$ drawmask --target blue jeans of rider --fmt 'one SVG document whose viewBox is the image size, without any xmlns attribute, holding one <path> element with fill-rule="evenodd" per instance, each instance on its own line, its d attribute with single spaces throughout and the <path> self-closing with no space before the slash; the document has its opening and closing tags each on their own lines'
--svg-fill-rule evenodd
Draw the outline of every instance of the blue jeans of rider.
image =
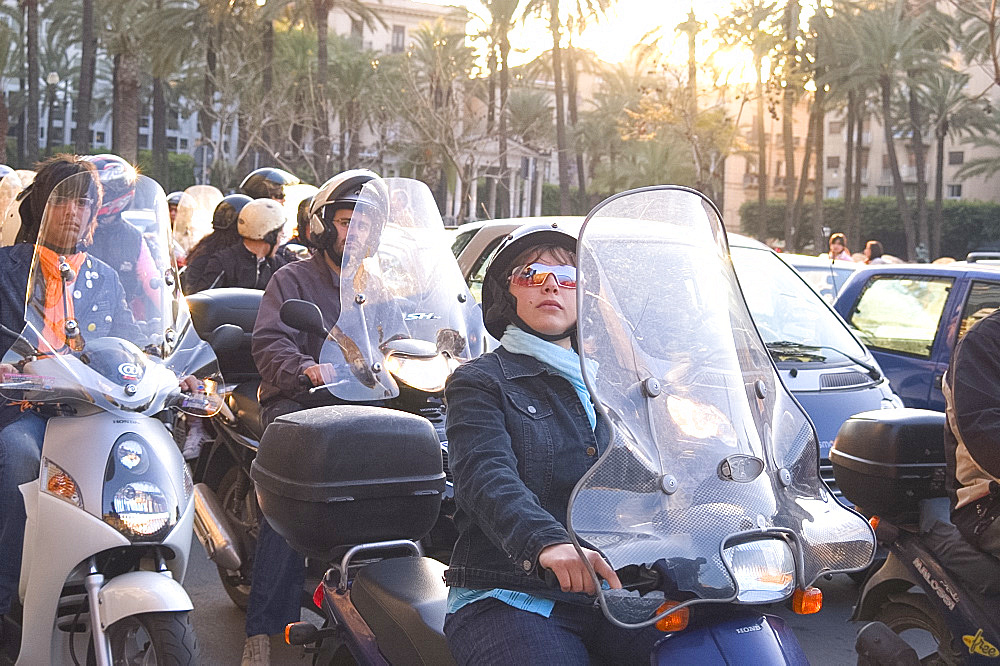
<svg viewBox="0 0 1000 666">
<path fill-rule="evenodd" d="M 28 410 L 0 430 L 0 615 L 9 612 L 11 603 L 17 596 L 26 516 L 22 495 L 18 489 L 19 485 L 36 479 L 39 474 L 40 457 L 47 419 Z"/>
<path fill-rule="evenodd" d="M 549 618 L 516 608 L 489 597 L 460 608 L 457 612 L 446 616 L 444 628 L 449 648 L 459 666 L 506 666 L 520 664 L 573 665 L 588 664 L 649 664 L 651 651 L 664 634 L 653 627 L 637 630 L 622 629 L 610 623 L 598 606 L 557 602 Z"/>
<path fill-rule="evenodd" d="M 300 620 L 300 607 L 306 570 L 303 556 L 290 547 L 284 539 L 273 530 L 265 518 L 261 517 L 258 539 L 252 571 L 252 581 L 246 613 L 246 636 L 282 633 L 287 624 Z M 265 427 L 279 416 L 303 409 L 303 405 L 288 399 L 280 399 L 262 409 L 262 422 Z"/>
</svg>

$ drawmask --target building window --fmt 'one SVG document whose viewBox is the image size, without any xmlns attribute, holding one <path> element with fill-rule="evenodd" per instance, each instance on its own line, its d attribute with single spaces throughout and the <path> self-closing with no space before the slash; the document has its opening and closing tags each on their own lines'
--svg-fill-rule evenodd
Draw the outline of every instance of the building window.
<svg viewBox="0 0 1000 666">
<path fill-rule="evenodd" d="M 893 190 L 892 186 L 883 186 L 879 185 L 881 186 L 877 186 L 877 197 L 893 197 Z"/>
<path fill-rule="evenodd" d="M 948 154 L 948 165 L 962 165 L 964 162 L 964 151 L 950 151 Z"/>
<path fill-rule="evenodd" d="M 180 138 L 179 141 L 179 146 L 180 150 L 185 150 L 185 152 L 188 148 L 188 139 L 184 138 Z"/>
<path fill-rule="evenodd" d="M 172 151 L 176 151 L 178 146 L 178 141 L 176 136 L 167 136 L 167 146 L 168 150 Z"/>
<path fill-rule="evenodd" d="M 92 131 L 92 135 L 91 144 L 104 144 L 106 140 L 105 131 Z"/>
<path fill-rule="evenodd" d="M 363 21 L 360 19 L 351 18 L 351 29 L 350 38 L 360 45 L 363 38 Z"/>
<path fill-rule="evenodd" d="M 829 122 L 829 134 L 832 135 L 840 134 L 843 131 L 844 125 L 843 121 L 834 120 Z"/>
<path fill-rule="evenodd" d="M 167 119 L 168 129 L 173 130 L 178 130 L 180 125 L 181 119 L 181 113 L 168 111 L 167 114 Z"/>
<path fill-rule="evenodd" d="M 952 199 L 960 199 L 962 196 L 962 184 L 948 184 L 947 187 L 947 198 Z"/>
<path fill-rule="evenodd" d="M 150 149 L 150 137 L 148 134 L 144 134 L 140 133 L 139 137 L 138 146 L 141 149 Z"/>
<path fill-rule="evenodd" d="M 840 155 L 833 155 L 831 156 L 827 156 L 826 160 L 826 164 L 828 169 L 839 169 L 840 165 Z"/>
<path fill-rule="evenodd" d="M 405 43 L 406 33 L 405 26 L 395 25 L 393 28 L 391 46 L 391 50 L 393 53 L 402 52 L 405 48 Z"/>
<path fill-rule="evenodd" d="M 826 198 L 840 198 L 840 187 L 826 187 Z"/>
</svg>

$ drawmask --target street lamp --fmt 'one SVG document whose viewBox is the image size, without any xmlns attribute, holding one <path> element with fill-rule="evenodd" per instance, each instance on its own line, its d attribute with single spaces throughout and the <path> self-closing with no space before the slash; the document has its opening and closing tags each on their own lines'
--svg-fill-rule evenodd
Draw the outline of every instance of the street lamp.
<svg viewBox="0 0 1000 666">
<path fill-rule="evenodd" d="M 60 77 L 57 72 L 53 71 L 48 73 L 45 79 L 47 86 L 48 115 L 46 133 L 46 155 L 51 155 L 51 147 L 55 145 L 53 140 L 55 107 L 56 99 L 56 87 L 60 81 Z"/>
</svg>

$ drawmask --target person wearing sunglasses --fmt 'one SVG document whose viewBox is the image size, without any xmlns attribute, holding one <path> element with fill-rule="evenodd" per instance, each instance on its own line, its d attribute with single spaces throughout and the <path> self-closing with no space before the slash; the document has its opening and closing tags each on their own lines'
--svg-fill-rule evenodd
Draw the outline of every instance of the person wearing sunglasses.
<svg viewBox="0 0 1000 666">
<path fill-rule="evenodd" d="M 482 302 L 486 329 L 501 342 L 499 348 L 455 369 L 445 389 L 450 468 L 453 473 L 458 536 L 445 578 L 450 588 L 444 634 L 458 664 L 583 663 L 647 663 L 651 647 L 662 635 L 653 628 L 629 632 L 609 623 L 595 604 L 596 589 L 587 567 L 571 543 L 567 527 L 567 503 L 574 485 L 595 463 L 609 444 L 610 428 L 596 410 L 582 376 L 581 361 L 576 349 L 576 237 L 554 223 L 522 226 L 502 241 L 485 273 Z M 583 549 L 586 557 L 606 586 L 622 587 L 616 574 L 597 550 Z M 546 568 L 558 578 L 558 588 L 548 586 L 542 577 Z"/>
</svg>

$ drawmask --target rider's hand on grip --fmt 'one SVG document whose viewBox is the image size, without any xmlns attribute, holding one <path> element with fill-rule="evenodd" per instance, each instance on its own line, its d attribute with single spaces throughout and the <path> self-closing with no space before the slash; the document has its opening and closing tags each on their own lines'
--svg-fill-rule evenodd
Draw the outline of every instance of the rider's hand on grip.
<svg viewBox="0 0 1000 666">
<path fill-rule="evenodd" d="M 552 572 L 557 580 L 561 590 L 567 592 L 584 592 L 593 596 L 597 591 L 586 565 L 582 560 L 572 544 L 555 544 L 542 549 L 538 559 L 538 565 L 543 568 Z M 620 589 L 622 586 L 616 573 L 597 551 L 583 548 L 583 552 L 599 577 L 607 581 L 611 589 Z M 547 583 L 553 585 L 551 577 L 547 571 L 543 574 Z"/>
<path fill-rule="evenodd" d="M 12 364 L 0 363 L 0 383 L 6 381 L 6 376 L 10 375 L 18 373 L 16 369 Z"/>
<path fill-rule="evenodd" d="M 312 365 L 305 369 L 303 374 L 308 378 L 312 386 L 321 386 L 330 383 L 335 376 L 334 367 L 328 363 Z"/>
</svg>

